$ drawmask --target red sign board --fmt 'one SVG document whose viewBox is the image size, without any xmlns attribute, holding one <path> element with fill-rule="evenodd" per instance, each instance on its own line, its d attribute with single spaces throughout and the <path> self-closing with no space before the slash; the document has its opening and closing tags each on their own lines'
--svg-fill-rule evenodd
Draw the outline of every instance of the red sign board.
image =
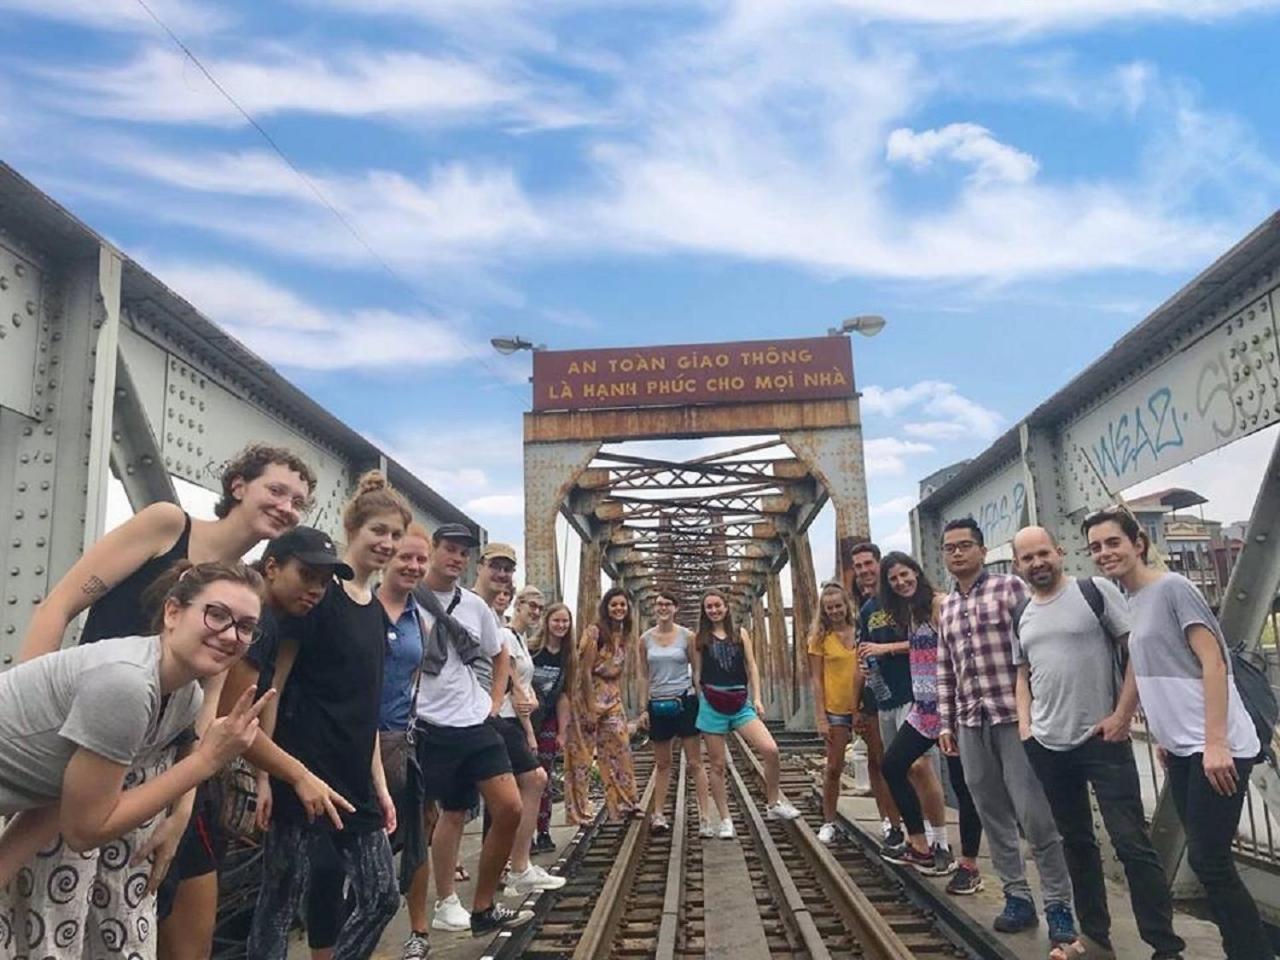
<svg viewBox="0 0 1280 960">
<path fill-rule="evenodd" d="M 536 351 L 533 355 L 534 411 L 542 411 L 753 402 L 768 402 L 851 398 L 854 392 L 851 343 L 845 335 L 813 338 L 575 351 Z"/>
</svg>

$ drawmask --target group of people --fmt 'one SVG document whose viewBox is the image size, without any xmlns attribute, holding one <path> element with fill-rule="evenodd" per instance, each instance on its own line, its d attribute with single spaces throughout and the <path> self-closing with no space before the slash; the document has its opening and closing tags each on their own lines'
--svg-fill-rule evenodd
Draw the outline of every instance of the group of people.
<svg viewBox="0 0 1280 960">
<path fill-rule="evenodd" d="M 531 919 L 498 900 L 499 886 L 520 895 L 564 885 L 531 857 L 555 847 L 550 836 L 552 772 L 563 762 L 566 823 L 593 820 L 592 771 L 598 772 L 609 817 L 649 816 L 653 833 L 671 829 L 664 807 L 678 743 L 695 787 L 702 838 L 734 839 L 725 783 L 726 738 L 736 731 L 764 760 L 768 818 L 790 820 L 800 814 L 779 792 L 779 751 L 766 726 L 754 649 L 723 590 L 701 596 L 696 631 L 676 623 L 677 597 L 655 597 L 656 623 L 636 637 L 637 609 L 621 587 L 607 590 L 586 629 L 532 585 L 515 592 L 516 551 L 452 522 L 427 532 L 379 471 L 364 474 L 342 515 L 343 549 L 320 530 L 301 525 L 317 483 L 309 466 L 285 449 L 255 444 L 225 468 L 215 520 L 195 520 L 174 504 L 152 504 L 87 550 L 35 610 L 18 665 L 0 678 L 0 951 L 62 960 L 113 954 L 193 960 L 210 957 L 228 823 L 227 771 L 256 771 L 255 825 L 263 832 L 262 880 L 247 944 L 254 960 L 284 960 L 295 918 L 304 915 L 313 958 L 368 958 L 405 898 L 410 920 L 405 960 L 428 956 L 428 929 L 484 934 Z M 1188 836 L 1188 861 L 1202 881 L 1231 960 L 1272 957 L 1254 904 L 1236 872 L 1230 849 L 1252 766 L 1264 745 L 1232 681 L 1227 645 L 1212 611 L 1189 581 L 1146 565 L 1147 539 L 1126 511 L 1093 514 L 1084 528 L 1102 577 L 1074 580 L 1063 573 L 1063 552 L 1047 530 L 1027 527 L 1013 541 L 1019 577 L 987 572 L 981 528 L 969 518 L 948 523 L 940 544 L 953 588 L 935 590 L 914 558 L 863 544 L 853 550 L 854 596 L 838 583 L 824 584 L 807 648 L 819 730 L 828 742 L 821 841 L 833 843 L 844 751 L 855 734 L 867 740 L 874 795 L 884 820 L 884 858 L 949 879 L 953 895 L 983 889 L 976 856 L 983 833 L 1006 898 L 995 929 L 1011 933 L 1040 922 L 1024 869 L 1022 837 L 1036 861 L 1050 938 L 1061 957 L 1079 948 L 1074 915 L 1093 942 L 1109 947 L 1110 919 L 1087 791 L 1091 786 L 1125 873 L 1140 931 L 1158 959 L 1183 956 L 1162 869 L 1147 834 L 1129 728 L 1139 702 L 1168 773 L 1171 794 Z M 648 730 L 656 758 L 656 809 L 641 810 L 629 740 L 634 729 Z M 463 826 L 483 806 L 483 838 L 469 911 L 457 895 Z M 940 755 L 960 811 L 960 854 L 950 848 Z M 633 662 L 643 711 L 628 719 L 622 686 Z M 60 649 L 67 626 L 87 610 L 78 647 Z M 240 559 L 265 540 L 260 560 L 249 566 Z"/>
<path fill-rule="evenodd" d="M 675 600 L 661 599 L 657 625 L 635 639 L 636 612 L 626 591 L 614 587 L 603 596 L 596 620 L 578 634 L 565 604 L 547 605 L 534 585 L 514 593 L 515 549 L 501 543 L 480 544 L 468 526 L 447 522 L 428 533 L 378 470 L 363 475 L 342 513 L 343 545 L 302 523 L 317 484 L 309 466 L 286 449 L 254 444 L 225 467 L 214 520 L 195 520 L 173 503 L 149 505 L 86 551 L 35 610 L 18 664 L 0 678 L 0 952 L 74 960 L 111 954 L 197 960 L 210 957 L 218 903 L 218 871 L 232 828 L 262 830 L 262 876 L 246 949 L 257 960 L 284 960 L 296 917 L 304 916 L 313 958 L 368 958 L 405 898 L 411 927 L 404 958 L 428 956 L 428 929 L 485 933 L 526 922 L 532 915 L 499 902 L 499 886 L 516 895 L 561 887 L 566 882 L 532 861 L 532 854 L 552 849 L 550 773 L 563 755 L 566 821 L 592 820 L 592 771 L 598 769 L 610 817 L 642 816 L 628 738 L 635 727 L 650 729 L 662 776 L 669 778 L 676 736 L 693 762 L 705 836 L 733 837 L 724 787 L 725 735 L 737 729 L 767 757 L 771 818 L 792 819 L 800 813 L 778 795 L 778 751 L 761 720 L 760 683 L 752 652 L 721 591 L 707 593 L 696 634 L 674 624 Z M 484 806 L 484 834 L 469 911 L 457 895 L 464 824 Z M 646 709 L 631 722 L 626 715 L 621 680 L 634 657 L 641 667 Z M 229 785 L 245 770 L 254 784 L 254 805 L 246 828 Z M 699 732 L 708 738 L 716 822 L 700 760 Z M 87 610 L 78 646 L 61 649 L 67 627 Z M 250 565 L 240 559 L 266 541 L 259 560 Z M 474 562 L 477 576 L 470 589 L 460 582 Z M 669 828 L 660 808 L 652 827 Z"/>
<path fill-rule="evenodd" d="M 1187 579 L 1148 564 L 1149 542 L 1130 512 L 1114 507 L 1086 517 L 1083 530 L 1101 577 L 1073 578 L 1064 573 L 1064 551 L 1049 531 L 1037 526 L 1021 529 L 1012 541 L 1016 576 L 988 571 L 982 528 L 970 517 L 947 523 L 939 546 L 952 581 L 949 593 L 933 587 L 915 558 L 864 542 L 852 551 L 855 597 L 839 583 L 824 584 L 808 652 L 818 728 L 827 744 L 821 840 L 832 841 L 846 747 L 855 734 L 867 741 L 871 787 L 883 821 L 882 857 L 930 875 L 951 875 L 946 892 L 966 896 L 984 888 L 976 857 L 983 834 L 1006 901 L 994 929 L 1007 933 L 1035 928 L 1040 920 L 1025 869 L 1023 839 L 1036 863 L 1053 958 L 1084 952 L 1075 923 L 1093 943 L 1111 950 L 1111 919 L 1089 795 L 1091 789 L 1125 876 L 1139 933 L 1158 960 L 1183 957 L 1187 945 L 1175 931 L 1169 885 L 1148 833 L 1130 729 L 1139 706 L 1168 778 L 1169 793 L 1187 835 L 1187 862 L 1202 883 L 1229 960 L 1274 957 L 1255 904 L 1236 871 L 1232 850 L 1252 767 L 1262 756 L 1271 732 L 1252 717 L 1233 681 L 1229 647 L 1210 605 Z M 941 761 L 959 812 L 960 856 L 949 847 Z"/>
</svg>

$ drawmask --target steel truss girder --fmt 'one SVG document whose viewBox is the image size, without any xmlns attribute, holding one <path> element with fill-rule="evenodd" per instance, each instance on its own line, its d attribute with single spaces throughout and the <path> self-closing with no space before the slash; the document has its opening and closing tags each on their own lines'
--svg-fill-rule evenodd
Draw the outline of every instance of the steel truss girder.
<svg viewBox="0 0 1280 960">
<path fill-rule="evenodd" d="M 109 473 L 117 473 L 134 508 L 174 496 L 170 473 L 214 489 L 222 461 L 250 441 L 283 443 L 305 458 L 321 477 L 321 498 L 328 508 L 308 520 L 336 532 L 340 505 L 360 469 L 381 464 L 430 528 L 446 519 L 467 523 L 483 538 L 483 530 L 354 431 L 342 424 L 131 260 L 105 242 L 4 164 L 0 164 L 0 533 L 0 567 L 5 570 L 0 606 L 0 665 L 12 662 L 35 604 L 103 530 Z"/>
</svg>

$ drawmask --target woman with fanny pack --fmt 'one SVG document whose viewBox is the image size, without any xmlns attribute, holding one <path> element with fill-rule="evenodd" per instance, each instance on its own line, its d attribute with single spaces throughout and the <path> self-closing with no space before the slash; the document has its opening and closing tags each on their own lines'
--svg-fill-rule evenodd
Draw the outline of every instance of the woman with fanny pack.
<svg viewBox="0 0 1280 960">
<path fill-rule="evenodd" d="M 640 664 L 639 676 L 640 701 L 647 705 L 640 718 L 640 725 L 647 726 L 654 749 L 656 768 L 655 797 L 659 798 L 651 820 L 651 832 L 664 833 L 670 828 L 661 808 L 667 794 L 674 754 L 672 741 L 679 736 L 694 781 L 700 817 L 700 835 L 712 838 L 716 832 L 709 819 L 708 789 L 697 728 L 698 699 L 692 684 L 689 651 L 694 633 L 674 620 L 678 604 L 672 595 L 660 592 L 653 603 L 659 623 L 642 634 L 639 646 Z"/>
<path fill-rule="evenodd" d="M 735 629 L 726 594 L 715 587 L 704 593 L 700 606 L 699 625 L 690 659 L 695 683 L 701 694 L 696 726 L 706 738 L 710 767 L 710 790 L 720 817 L 718 837 L 731 840 L 735 835 L 733 822 L 729 816 L 725 779 L 727 735 L 737 730 L 763 761 L 766 777 L 767 815 L 769 819 L 791 820 L 800 817 L 800 812 L 781 796 L 779 788 L 779 750 L 760 716 L 764 712 L 758 672 L 748 634 L 744 628 Z"/>
</svg>

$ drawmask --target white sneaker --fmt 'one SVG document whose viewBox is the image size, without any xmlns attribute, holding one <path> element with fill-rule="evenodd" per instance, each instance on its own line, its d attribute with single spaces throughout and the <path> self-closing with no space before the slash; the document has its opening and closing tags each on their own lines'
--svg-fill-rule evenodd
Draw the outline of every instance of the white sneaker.
<svg viewBox="0 0 1280 960">
<path fill-rule="evenodd" d="M 457 932 L 471 930 L 471 915 L 461 904 L 456 892 L 443 900 L 436 900 L 431 925 L 434 930 Z"/>
<path fill-rule="evenodd" d="M 699 837 L 706 839 L 715 838 L 717 835 L 717 827 L 710 820 L 700 820 Z"/>
<path fill-rule="evenodd" d="M 766 813 L 768 819 L 773 820 L 793 820 L 798 819 L 801 815 L 800 811 L 784 799 L 780 799 L 778 802 L 768 807 Z"/>
<path fill-rule="evenodd" d="M 732 819 L 726 818 L 720 824 L 717 836 L 721 839 L 734 839 L 736 835 L 734 825 Z"/>
<path fill-rule="evenodd" d="M 566 883 L 568 878 L 551 875 L 536 864 L 532 864 L 522 873 L 511 872 L 507 878 L 506 887 L 509 895 L 525 895 L 530 893 L 562 888 Z"/>
<path fill-rule="evenodd" d="M 835 841 L 836 835 L 836 827 L 834 823 L 828 822 L 823 823 L 818 833 L 818 839 L 822 844 L 830 846 Z"/>
</svg>

